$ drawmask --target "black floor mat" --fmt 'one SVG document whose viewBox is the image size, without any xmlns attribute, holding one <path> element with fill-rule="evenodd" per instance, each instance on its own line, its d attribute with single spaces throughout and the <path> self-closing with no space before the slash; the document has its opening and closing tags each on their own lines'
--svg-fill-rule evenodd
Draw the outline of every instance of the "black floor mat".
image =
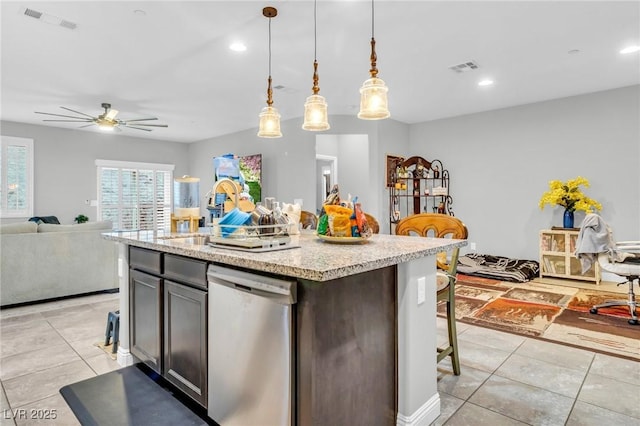
<svg viewBox="0 0 640 426">
<path fill-rule="evenodd" d="M 59 391 L 82 425 L 117 425 L 121 426 L 132 425 L 138 426 L 145 425 L 206 425 L 215 423 L 207 418 L 203 408 L 191 406 L 178 397 L 163 379 L 152 374 L 143 367 L 134 365 L 63 387 Z"/>
</svg>

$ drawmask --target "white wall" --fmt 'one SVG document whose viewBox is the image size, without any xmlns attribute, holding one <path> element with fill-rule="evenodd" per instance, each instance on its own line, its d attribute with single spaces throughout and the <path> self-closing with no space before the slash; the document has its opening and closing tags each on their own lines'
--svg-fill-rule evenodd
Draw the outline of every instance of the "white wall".
<svg viewBox="0 0 640 426">
<path fill-rule="evenodd" d="M 430 159 L 440 159 L 450 173 L 454 213 L 469 227 L 469 240 L 477 243 L 477 252 L 531 259 L 538 259 L 538 230 L 562 225 L 562 208 L 546 206 L 542 212 L 537 205 L 550 180 L 566 180 L 580 175 L 590 180 L 591 186 L 585 190 L 588 196 L 603 204 L 602 216 L 611 226 L 618 240 L 640 238 L 640 182 L 639 178 L 640 142 L 640 85 L 482 113 L 410 125 L 410 153 Z M 584 215 L 577 213 L 575 226 L 579 227 Z"/>
<path fill-rule="evenodd" d="M 130 137 L 125 135 L 100 133 L 2 121 L 0 130 L 3 135 L 31 138 L 34 140 L 34 216 L 57 216 L 61 223 L 71 224 L 78 214 L 84 214 L 92 221 L 96 220 L 97 208 L 85 204 L 85 200 L 97 200 L 97 175 L 95 160 L 100 159 L 175 164 L 174 176 L 188 175 L 188 144 L 160 141 Z M 15 221 L 23 221 L 27 219 L 7 219 L 6 222 Z"/>
</svg>

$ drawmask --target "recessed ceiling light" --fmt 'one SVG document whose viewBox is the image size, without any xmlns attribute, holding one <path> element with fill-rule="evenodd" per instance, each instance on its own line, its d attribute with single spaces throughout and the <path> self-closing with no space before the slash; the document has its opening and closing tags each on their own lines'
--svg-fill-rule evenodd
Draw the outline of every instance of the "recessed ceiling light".
<svg viewBox="0 0 640 426">
<path fill-rule="evenodd" d="M 494 81 L 490 79 L 485 79 L 478 82 L 478 86 L 490 86 L 494 84 Z"/>
<path fill-rule="evenodd" d="M 573 49 L 566 52 L 569 54 L 577 54 L 581 52 L 579 49 Z"/>
<path fill-rule="evenodd" d="M 621 52 L 618 53 L 625 54 L 629 54 L 633 53 L 638 52 L 640 51 L 640 46 L 636 45 L 631 45 L 633 46 L 629 46 L 619 51 Z"/>
<path fill-rule="evenodd" d="M 247 46 L 244 43 L 240 42 L 233 42 L 229 47 L 230 50 L 238 52 L 243 52 L 247 50 Z"/>
<path fill-rule="evenodd" d="M 134 14 L 138 16 L 145 16 L 147 12 L 141 9 L 137 9 L 133 11 Z"/>
</svg>

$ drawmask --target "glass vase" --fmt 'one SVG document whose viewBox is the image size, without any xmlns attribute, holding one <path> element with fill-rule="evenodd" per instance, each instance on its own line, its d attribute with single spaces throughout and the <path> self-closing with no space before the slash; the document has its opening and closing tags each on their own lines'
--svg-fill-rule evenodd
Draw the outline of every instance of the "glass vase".
<svg viewBox="0 0 640 426">
<path fill-rule="evenodd" d="M 564 212 L 563 219 L 563 227 L 566 228 L 573 228 L 574 226 L 574 212 L 569 210 L 565 210 Z"/>
</svg>

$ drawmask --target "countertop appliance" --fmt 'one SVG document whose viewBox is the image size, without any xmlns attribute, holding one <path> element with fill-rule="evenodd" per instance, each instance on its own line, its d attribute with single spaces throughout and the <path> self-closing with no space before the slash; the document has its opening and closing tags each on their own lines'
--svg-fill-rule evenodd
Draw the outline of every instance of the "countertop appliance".
<svg viewBox="0 0 640 426">
<path fill-rule="evenodd" d="M 296 302 L 296 282 L 251 273 L 212 264 L 208 269 L 209 293 L 208 416 L 223 426 L 246 425 L 293 425 L 295 385 L 293 351 L 293 306 Z"/>
</svg>

